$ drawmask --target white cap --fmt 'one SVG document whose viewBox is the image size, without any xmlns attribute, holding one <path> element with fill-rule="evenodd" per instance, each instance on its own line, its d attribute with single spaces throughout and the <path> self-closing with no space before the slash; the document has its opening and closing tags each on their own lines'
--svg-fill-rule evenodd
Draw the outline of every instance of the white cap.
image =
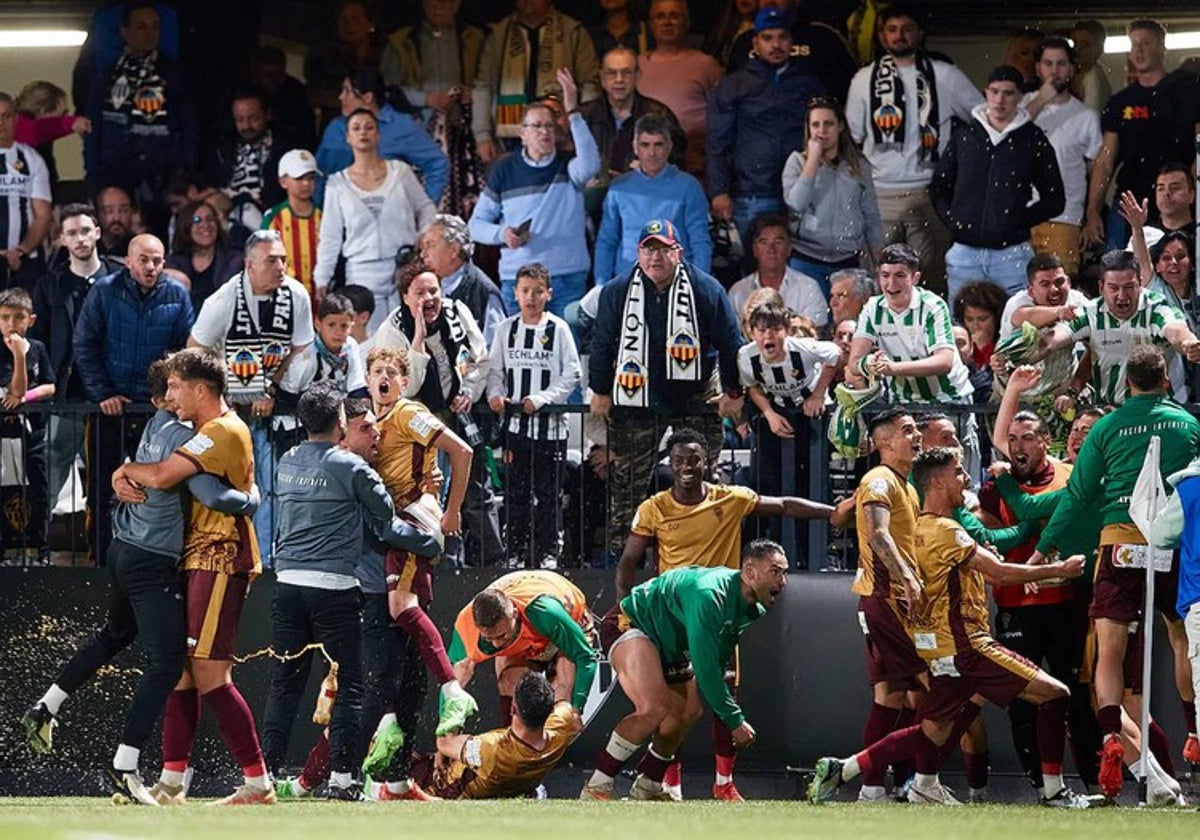
<svg viewBox="0 0 1200 840">
<path fill-rule="evenodd" d="M 278 177 L 286 177 L 299 178 L 311 173 L 322 174 L 318 168 L 316 160 L 312 153 L 304 149 L 293 149 L 284 154 L 278 165 Z"/>
</svg>

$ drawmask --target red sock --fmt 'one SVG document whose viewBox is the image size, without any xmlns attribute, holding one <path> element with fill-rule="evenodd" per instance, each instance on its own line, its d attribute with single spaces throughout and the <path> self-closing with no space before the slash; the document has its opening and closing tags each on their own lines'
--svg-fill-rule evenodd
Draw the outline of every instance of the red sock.
<svg viewBox="0 0 1200 840">
<path fill-rule="evenodd" d="M 907 759 L 896 760 L 892 765 L 893 781 L 894 787 L 898 789 L 913 776 L 914 769 L 912 761 Z M 893 731 L 906 729 L 917 723 L 915 710 L 905 707 L 900 708 Z"/>
<path fill-rule="evenodd" d="M 1044 772 L 1056 775 L 1061 773 L 1066 737 L 1066 721 L 1069 705 L 1069 698 L 1064 697 L 1043 703 L 1037 708 L 1036 737 L 1037 745 Z M 1057 770 L 1045 770 L 1048 765 L 1052 767 L 1057 766 Z"/>
<path fill-rule="evenodd" d="M 986 787 L 989 779 L 989 752 L 985 751 L 980 753 L 973 753 L 963 752 L 964 765 L 967 782 L 970 788 L 979 789 Z"/>
<path fill-rule="evenodd" d="M 664 785 L 668 785 L 673 787 L 677 787 L 681 785 L 681 761 L 673 761 L 667 768 L 663 778 Z"/>
<path fill-rule="evenodd" d="M 915 747 L 914 765 L 917 773 L 925 775 L 933 775 L 938 772 L 940 765 L 940 757 L 941 747 L 934 743 L 923 731 L 919 725 L 914 727 L 916 735 L 913 739 Z"/>
<path fill-rule="evenodd" d="M 882 785 L 887 766 L 893 766 L 896 762 L 904 760 L 913 761 L 920 740 L 924 738 L 919 725 L 914 725 L 903 730 L 899 730 L 888 735 L 857 755 L 859 766 L 865 784 L 873 784 Z M 878 777 L 878 782 L 868 781 Z"/>
<path fill-rule="evenodd" d="M 1117 705 L 1107 705 L 1099 708 L 1096 713 L 1097 721 L 1100 727 L 1102 734 L 1106 737 L 1111 734 L 1120 734 L 1122 730 L 1121 719 L 1121 708 Z"/>
<path fill-rule="evenodd" d="M 875 744 L 887 737 L 895 730 L 902 711 L 873 703 L 863 730 L 863 742 L 864 750 L 868 750 Z M 863 769 L 863 785 L 882 786 L 890 762 L 879 763 L 871 762 L 870 769 L 860 763 Z"/>
<path fill-rule="evenodd" d="M 315 790 L 319 785 L 328 780 L 330 771 L 330 750 L 328 736 L 324 731 L 308 755 L 300 777 L 300 781 L 304 788 L 310 791 Z"/>
<path fill-rule="evenodd" d="M 203 694 L 202 698 L 216 716 L 221 737 L 245 776 L 252 777 L 267 775 L 252 713 L 236 686 L 230 683 Z"/>
<path fill-rule="evenodd" d="M 1164 771 L 1171 777 L 1175 778 L 1175 770 L 1168 740 L 1164 732 L 1156 721 L 1151 720 L 1149 726 L 1149 743 L 1151 751 Z"/>
<path fill-rule="evenodd" d="M 183 773 L 187 768 L 200 716 L 200 699 L 196 688 L 174 690 L 168 697 L 163 714 L 162 739 L 163 769 Z"/>
<path fill-rule="evenodd" d="M 420 657 L 440 685 L 453 680 L 454 674 L 439 633 L 427 614 L 419 606 L 413 606 L 402 612 L 396 619 L 396 623 L 418 643 Z"/>
<path fill-rule="evenodd" d="M 652 748 L 647 750 L 638 768 L 640 773 L 652 781 L 663 782 L 667 768 L 674 760 L 673 756 L 664 757 L 656 755 Z"/>
<path fill-rule="evenodd" d="M 730 728 L 714 716 L 711 725 L 711 732 L 715 756 L 716 774 L 732 777 L 736 757 L 736 753 Z"/>
<path fill-rule="evenodd" d="M 513 699 L 511 695 L 499 695 L 500 727 L 505 728 L 511 726 L 513 719 L 513 709 L 512 707 Z"/>
<path fill-rule="evenodd" d="M 1195 701 L 1181 701 L 1185 723 L 1185 731 L 1190 734 L 1195 734 L 1197 729 L 1196 712 Z"/>
</svg>

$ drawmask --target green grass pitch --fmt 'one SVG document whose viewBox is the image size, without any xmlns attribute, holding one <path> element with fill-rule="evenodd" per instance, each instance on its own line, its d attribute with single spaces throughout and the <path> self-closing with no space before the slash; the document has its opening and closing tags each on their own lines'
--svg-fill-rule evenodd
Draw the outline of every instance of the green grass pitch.
<svg viewBox="0 0 1200 840">
<path fill-rule="evenodd" d="M 1030 806 L 990 805 L 940 809 L 924 806 L 831 804 L 816 807 L 796 802 L 766 801 L 732 804 L 704 801 L 677 803 L 584 803 L 567 800 L 418 803 L 348 803 L 308 802 L 217 810 L 194 803 L 182 808 L 162 809 L 112 805 L 108 799 L 58 798 L 0 799 L 0 837 L 36 840 L 116 840 L 120 838 L 214 838 L 221 840 L 284 838 L 323 838 L 327 840 L 361 840 L 368 837 L 496 840 L 500 838 L 578 838 L 604 836 L 619 840 L 766 840 L 770 838 L 917 840 L 1024 840 L 1081 837 L 1181 838 L 1195 833 L 1197 815 L 1192 809 L 1143 811 L 1131 808 L 1109 808 L 1086 812 L 1064 812 Z"/>
</svg>

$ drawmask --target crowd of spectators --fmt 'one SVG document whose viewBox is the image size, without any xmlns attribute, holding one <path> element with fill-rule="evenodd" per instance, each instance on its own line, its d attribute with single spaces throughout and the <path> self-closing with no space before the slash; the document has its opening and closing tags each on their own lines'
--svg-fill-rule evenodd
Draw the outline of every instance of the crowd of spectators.
<svg viewBox="0 0 1200 840">
<path fill-rule="evenodd" d="M 424 0 L 405 26 L 382 32 L 367 0 L 339 0 L 329 41 L 310 48 L 301 81 L 289 75 L 280 49 L 260 47 L 223 95 L 223 126 L 211 126 L 180 60 L 180 14 L 169 3 L 129 0 L 99 11 L 77 69 L 72 114 L 65 91 L 40 80 L 0 99 L 0 393 L 4 394 L 1 539 L 6 561 L 45 562 L 50 510 L 83 455 L 90 558 L 101 564 L 108 541 L 109 474 L 137 447 L 150 362 L 187 344 L 221 353 L 231 374 L 231 401 L 254 431 L 264 558 L 270 558 L 270 468 L 297 432 L 290 406 L 314 379 L 335 377 L 350 393 L 363 388 L 361 362 L 372 346 L 401 346 L 410 353 L 410 389 L 477 449 L 464 515 L 468 563 L 551 565 L 559 543 L 525 539 L 497 504 L 507 453 L 546 449 L 561 466 L 566 426 L 512 421 L 559 403 L 590 403 L 577 470 L 562 492 L 601 492 L 603 514 L 577 503 L 577 533 L 608 532 L 573 549 L 575 563 L 617 554 L 634 508 L 650 489 L 662 434 L 674 424 L 700 429 L 715 454 L 729 443 L 754 452 L 747 482 L 777 490 L 779 462 L 789 456 L 802 478 L 836 390 L 883 385 L 884 399 L 940 406 L 998 403 L 1017 365 L 1040 364 L 1041 381 L 1021 394 L 1063 444 L 1079 411 L 1124 400 L 1123 364 L 1132 346 L 1149 341 L 1167 348 L 1175 397 L 1188 400 L 1197 368 L 1193 140 L 1200 118 L 1199 77 L 1166 67 L 1165 30 L 1156 20 L 1133 20 L 1123 75 L 1102 66 L 1103 26 L 1088 20 L 1060 33 L 1016 33 L 1002 63 L 976 85 L 947 56 L 926 51 L 922 12 L 895 4 L 877 14 L 872 56 L 788 0 L 727 0 L 718 25 L 705 39 L 694 33 L 686 0 L 605 0 L 602 22 L 590 28 L 546 0 L 524 0 L 487 30 L 460 20 L 460 0 Z M 72 131 L 83 136 L 85 183 L 59 182 L 51 144 Z M 969 410 L 949 411 L 976 475 L 990 457 L 987 431 Z M 562 380 L 563 356 L 579 352 L 580 382 Z M 554 497 L 539 483 L 538 509 Z"/>
</svg>

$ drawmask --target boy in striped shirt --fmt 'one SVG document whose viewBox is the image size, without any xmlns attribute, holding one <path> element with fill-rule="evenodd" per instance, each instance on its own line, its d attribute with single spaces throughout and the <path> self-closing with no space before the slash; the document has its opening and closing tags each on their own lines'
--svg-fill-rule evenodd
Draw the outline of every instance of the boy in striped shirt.
<svg viewBox="0 0 1200 840">
<path fill-rule="evenodd" d="M 494 333 L 486 388 L 490 408 L 503 418 L 510 405 L 521 407 L 505 422 L 505 451 L 507 467 L 506 532 L 511 567 L 555 569 L 561 548 L 562 526 L 559 499 L 562 464 L 565 457 L 567 428 L 564 415 L 538 414 L 544 406 L 565 403 L 580 381 L 581 369 L 577 351 L 569 326 L 560 318 L 544 310 L 552 294 L 550 273 L 540 262 L 523 265 L 517 272 L 515 293 L 520 312 L 502 321 Z M 545 521 L 540 527 L 534 527 L 534 507 Z"/>
<path fill-rule="evenodd" d="M 274 230 L 280 234 L 287 250 L 288 259 L 287 274 L 298 279 L 312 296 L 314 291 L 313 273 L 316 257 L 321 211 L 315 204 L 313 198 L 317 177 L 321 174 L 317 167 L 315 157 L 306 149 L 293 149 L 280 158 L 278 169 L 279 182 L 287 194 L 287 199 L 271 208 L 263 217 L 262 228 Z"/>
</svg>

